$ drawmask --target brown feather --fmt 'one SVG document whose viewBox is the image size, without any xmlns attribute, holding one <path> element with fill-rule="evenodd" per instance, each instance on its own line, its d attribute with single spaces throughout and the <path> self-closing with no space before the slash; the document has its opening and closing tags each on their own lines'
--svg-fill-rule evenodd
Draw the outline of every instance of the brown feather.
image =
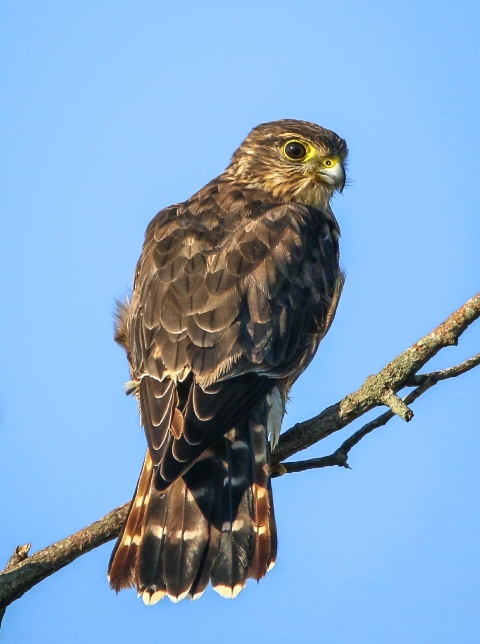
<svg viewBox="0 0 480 644">
<path fill-rule="evenodd" d="M 187 327 L 188 336 L 192 343 L 198 347 L 212 347 L 220 341 L 225 333 L 225 327 L 218 331 L 206 330 L 198 325 L 197 320 L 197 316 L 188 318 L 188 329 Z M 207 315 L 213 318 L 214 312 L 210 312 L 207 314 L 202 315 Z"/>
<path fill-rule="evenodd" d="M 177 256 L 174 260 L 165 267 L 157 271 L 157 275 L 161 282 L 168 283 L 177 282 L 183 274 L 184 270 L 187 260 L 187 258 L 182 256 Z"/>
<path fill-rule="evenodd" d="M 160 319 L 163 326 L 169 332 L 177 334 L 186 330 L 188 325 L 188 317 L 179 313 L 171 296 L 168 294 L 160 314 Z"/>
<path fill-rule="evenodd" d="M 208 293 L 212 295 L 222 295 L 233 289 L 236 285 L 238 281 L 237 276 L 231 272 L 227 271 L 226 268 L 213 273 L 207 273 L 206 282 L 205 282 Z"/>
<path fill-rule="evenodd" d="M 148 451 L 147 451 L 140 475 L 128 515 L 110 559 L 108 570 L 108 577 L 111 587 L 117 592 L 125 588 L 132 587 L 135 583 L 135 565 L 144 516 L 148 505 L 153 469 L 153 465 Z"/>
<path fill-rule="evenodd" d="M 160 314 L 162 310 L 164 302 L 168 292 L 168 288 L 159 280 L 152 277 L 150 282 L 146 287 L 144 293 L 143 309 L 145 326 L 150 329 L 152 329 L 159 326 L 160 321 Z"/>
<path fill-rule="evenodd" d="M 226 267 L 227 271 L 236 277 L 242 278 L 250 274 L 254 264 L 246 259 L 244 255 L 238 250 L 234 249 L 229 252 Z"/>
<path fill-rule="evenodd" d="M 264 576 L 272 562 L 271 557 L 272 549 L 276 540 L 276 531 L 272 525 L 273 507 L 269 468 L 269 447 L 265 421 L 261 422 L 258 411 L 249 422 L 250 438 L 252 446 L 254 481 L 252 488 L 253 512 L 253 526 L 255 538 L 254 556 L 249 567 L 248 576 L 258 580 Z"/>
<path fill-rule="evenodd" d="M 258 237 L 254 237 L 254 238 L 250 240 L 239 244 L 239 250 L 242 256 L 251 264 L 255 264 L 264 259 L 269 251 L 269 246 L 262 242 Z"/>
</svg>

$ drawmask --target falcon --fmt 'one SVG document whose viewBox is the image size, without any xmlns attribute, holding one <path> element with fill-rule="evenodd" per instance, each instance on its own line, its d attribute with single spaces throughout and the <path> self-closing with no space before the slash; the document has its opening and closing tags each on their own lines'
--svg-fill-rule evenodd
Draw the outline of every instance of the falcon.
<svg viewBox="0 0 480 644">
<path fill-rule="evenodd" d="M 345 187 L 346 142 L 335 133 L 313 123 L 296 120 L 280 120 L 256 126 L 234 153 L 226 170 L 186 201 L 165 208 L 150 221 L 135 275 L 132 297 L 118 306 L 115 339 L 127 352 L 131 375 L 126 391 L 137 396 L 148 447 L 129 513 L 112 554 L 108 572 L 111 587 L 117 591 L 134 586 L 148 606 L 168 596 L 173 602 L 201 597 L 209 583 L 224 598 L 235 598 L 250 577 L 259 581 L 274 565 L 278 548 L 270 476 L 270 453 L 278 441 L 289 389 L 311 361 L 334 316 L 344 280 L 339 264 L 339 227 L 330 206 L 331 196 Z"/>
</svg>

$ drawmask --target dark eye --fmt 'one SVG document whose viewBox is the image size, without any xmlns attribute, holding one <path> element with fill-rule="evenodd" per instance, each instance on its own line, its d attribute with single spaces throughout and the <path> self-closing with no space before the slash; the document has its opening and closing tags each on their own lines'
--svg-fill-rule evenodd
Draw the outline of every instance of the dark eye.
<svg viewBox="0 0 480 644">
<path fill-rule="evenodd" d="M 303 159 L 306 155 L 307 151 L 305 147 L 302 143 L 295 141 L 291 141 L 285 145 L 284 152 L 287 157 L 293 160 L 299 160 Z"/>
</svg>

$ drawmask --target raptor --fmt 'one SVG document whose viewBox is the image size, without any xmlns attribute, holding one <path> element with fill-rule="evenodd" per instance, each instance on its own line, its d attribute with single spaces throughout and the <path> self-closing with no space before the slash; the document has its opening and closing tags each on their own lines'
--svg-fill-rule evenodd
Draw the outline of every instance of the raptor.
<svg viewBox="0 0 480 644">
<path fill-rule="evenodd" d="M 277 541 L 270 475 L 270 452 L 278 440 L 289 390 L 313 358 L 334 317 L 344 280 L 339 261 L 339 227 L 330 206 L 331 195 L 345 187 L 346 142 L 333 132 L 315 124 L 296 120 L 281 120 L 256 126 L 235 152 L 226 170 L 186 201 L 161 210 L 149 224 L 135 275 L 132 297 L 118 306 L 116 337 L 127 353 L 131 374 L 127 389 L 138 399 L 148 447 L 129 513 L 109 563 L 109 581 L 114 590 L 135 586 L 146 604 L 153 604 L 167 596 L 173 601 L 198 598 L 210 583 L 222 597 L 234 598 L 250 578 L 261 579 L 276 561 Z"/>
</svg>

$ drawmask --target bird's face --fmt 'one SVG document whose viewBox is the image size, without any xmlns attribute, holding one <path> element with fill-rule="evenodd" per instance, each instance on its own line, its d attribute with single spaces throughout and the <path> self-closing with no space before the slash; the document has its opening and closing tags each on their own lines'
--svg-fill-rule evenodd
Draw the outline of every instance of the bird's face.
<svg viewBox="0 0 480 644">
<path fill-rule="evenodd" d="M 236 180 L 246 182 L 249 186 L 264 190 L 285 201 L 294 201 L 313 205 L 326 206 L 335 190 L 342 191 L 346 182 L 345 164 L 348 151 L 345 141 L 333 132 L 312 123 L 292 120 L 284 120 L 261 125 L 253 130 L 234 154 L 227 173 L 234 175 Z"/>
</svg>

